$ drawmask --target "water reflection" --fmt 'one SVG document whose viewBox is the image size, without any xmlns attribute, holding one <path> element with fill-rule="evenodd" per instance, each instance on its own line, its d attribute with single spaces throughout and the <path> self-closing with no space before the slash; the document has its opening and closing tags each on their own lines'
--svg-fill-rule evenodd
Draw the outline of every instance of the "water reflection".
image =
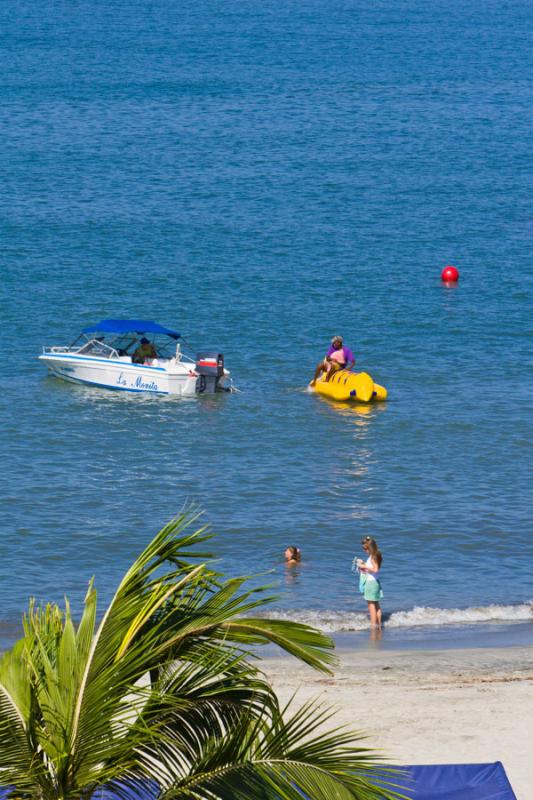
<svg viewBox="0 0 533 800">
<path fill-rule="evenodd" d="M 372 419 L 376 418 L 378 414 L 384 411 L 386 407 L 386 403 L 357 403 L 345 401 L 337 401 L 318 395 L 317 399 L 328 407 L 336 412 L 355 425 L 360 428 L 366 428 Z"/>
<path fill-rule="evenodd" d="M 367 519 L 369 506 L 368 493 L 373 491 L 372 474 L 377 462 L 373 423 L 386 408 L 384 403 L 365 403 L 349 401 L 336 401 L 319 396 L 319 412 L 331 420 L 328 447 L 323 449 L 324 457 L 317 466 L 322 476 L 327 468 L 329 477 L 326 493 L 328 497 L 328 512 L 330 520 Z M 335 420 L 340 420 L 341 426 L 337 425 Z"/>
<path fill-rule="evenodd" d="M 383 634 L 383 628 L 377 628 L 370 626 L 369 640 L 375 647 L 376 643 L 380 642 L 382 638 Z"/>
<path fill-rule="evenodd" d="M 297 586 L 301 583 L 301 563 L 297 564 L 289 564 L 285 563 L 285 571 L 284 582 L 286 586 L 291 588 Z"/>
<path fill-rule="evenodd" d="M 224 399 L 230 394 L 225 392 L 188 396 L 183 396 L 172 394 L 162 394 L 147 392 L 135 392 L 123 391 L 110 388 L 94 386 L 63 380 L 47 374 L 43 379 L 43 384 L 47 392 L 54 393 L 59 397 L 64 396 L 69 400 L 76 401 L 80 400 L 107 406 L 154 408 L 195 404 L 199 404 L 199 408 L 210 410 L 223 407 Z"/>
</svg>

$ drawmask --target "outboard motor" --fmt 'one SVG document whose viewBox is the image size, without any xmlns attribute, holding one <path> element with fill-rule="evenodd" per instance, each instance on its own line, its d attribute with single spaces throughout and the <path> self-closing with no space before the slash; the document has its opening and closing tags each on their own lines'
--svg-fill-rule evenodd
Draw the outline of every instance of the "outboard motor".
<svg viewBox="0 0 533 800">
<path fill-rule="evenodd" d="M 198 374 L 197 385 L 196 389 L 198 393 L 213 393 L 217 391 L 218 383 L 219 379 L 224 375 L 224 357 L 222 353 L 206 352 L 199 352 L 196 356 L 196 371 Z"/>
</svg>

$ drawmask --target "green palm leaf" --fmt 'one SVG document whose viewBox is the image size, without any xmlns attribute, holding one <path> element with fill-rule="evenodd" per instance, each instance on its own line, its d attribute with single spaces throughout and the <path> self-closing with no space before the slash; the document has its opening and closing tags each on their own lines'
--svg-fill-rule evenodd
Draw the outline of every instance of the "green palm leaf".
<svg viewBox="0 0 533 800">
<path fill-rule="evenodd" d="M 200 513 L 188 509 L 159 532 L 129 568 L 98 625 L 96 591 L 90 582 L 79 626 L 74 625 L 67 600 L 64 611 L 53 605 L 37 607 L 32 603 L 24 620 L 24 637 L 0 660 L 0 766 L 2 781 L 13 786 L 13 797 L 52 800 L 59 798 L 89 798 L 98 786 L 142 786 L 147 779 L 158 780 L 161 798 L 301 798 L 297 786 L 314 798 L 378 798 L 372 779 L 389 776 L 378 755 L 360 745 L 360 735 L 338 729 L 323 732 L 330 713 L 310 703 L 292 715 L 290 708 L 280 709 L 276 695 L 257 667 L 257 646 L 271 642 L 316 669 L 329 672 L 335 661 L 331 639 L 306 625 L 256 616 L 271 599 L 269 587 L 249 589 L 245 578 L 226 579 L 214 570 L 212 556 L 202 548 L 213 535 L 197 524 Z M 393 797 L 380 789 L 380 797 Z"/>
</svg>

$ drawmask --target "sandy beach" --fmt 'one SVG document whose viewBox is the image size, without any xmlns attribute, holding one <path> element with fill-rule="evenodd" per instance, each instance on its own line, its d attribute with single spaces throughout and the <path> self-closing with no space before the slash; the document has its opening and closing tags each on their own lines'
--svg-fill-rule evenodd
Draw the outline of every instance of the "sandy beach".
<svg viewBox="0 0 533 800">
<path fill-rule="evenodd" d="M 393 763 L 406 764 L 502 762 L 518 799 L 525 800 L 533 797 L 533 760 L 531 756 L 531 742 L 533 734 L 533 646 L 488 649 L 416 651 L 337 651 L 340 661 L 332 677 L 321 675 L 284 657 L 267 658 L 262 663 L 282 702 L 286 701 L 297 688 L 297 703 L 316 695 L 338 708 L 337 722 L 366 730 L 370 735 L 369 744 L 382 750 Z"/>
</svg>

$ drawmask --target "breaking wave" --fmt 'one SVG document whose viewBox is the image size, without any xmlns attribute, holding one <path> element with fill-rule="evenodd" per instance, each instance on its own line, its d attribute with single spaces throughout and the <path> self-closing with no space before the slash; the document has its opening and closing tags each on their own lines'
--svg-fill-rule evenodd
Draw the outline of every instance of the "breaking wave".
<svg viewBox="0 0 533 800">
<path fill-rule="evenodd" d="M 452 608 L 448 609 L 418 606 L 411 609 L 384 614 L 384 622 L 388 628 L 440 627 L 445 626 L 529 622 L 533 621 L 533 602 L 516 605 L 492 605 L 462 609 Z M 271 610 L 263 615 L 272 618 L 291 620 L 311 625 L 327 633 L 364 630 L 369 627 L 368 614 L 364 612 L 347 613 L 328 610 Z"/>
</svg>

